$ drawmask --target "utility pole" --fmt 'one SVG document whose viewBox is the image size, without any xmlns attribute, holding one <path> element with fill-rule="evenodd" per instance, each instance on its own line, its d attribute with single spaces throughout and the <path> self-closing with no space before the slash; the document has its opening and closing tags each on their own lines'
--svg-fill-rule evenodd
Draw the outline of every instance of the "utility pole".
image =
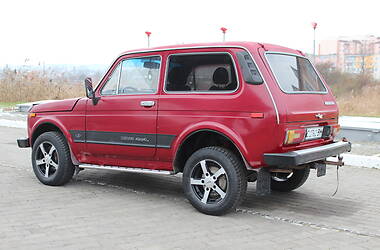
<svg viewBox="0 0 380 250">
<path fill-rule="evenodd" d="M 316 55 L 315 49 L 316 47 L 316 32 L 317 24 L 316 22 L 312 22 L 313 34 L 313 63 L 315 63 Z"/>
<path fill-rule="evenodd" d="M 145 32 L 145 33 L 147 36 L 147 43 L 149 49 L 150 46 L 150 36 L 152 33 L 148 31 Z"/>
<path fill-rule="evenodd" d="M 223 35 L 223 42 L 225 42 L 225 36 L 227 29 L 228 28 L 222 27 L 219 29 L 222 31 Z"/>
</svg>

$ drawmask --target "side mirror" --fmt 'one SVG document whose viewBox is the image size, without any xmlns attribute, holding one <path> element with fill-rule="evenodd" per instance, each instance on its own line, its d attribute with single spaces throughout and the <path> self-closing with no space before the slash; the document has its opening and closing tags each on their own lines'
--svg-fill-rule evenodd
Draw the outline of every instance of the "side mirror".
<svg viewBox="0 0 380 250">
<path fill-rule="evenodd" d="M 93 89 L 92 80 L 90 77 L 87 77 L 85 80 L 85 84 L 86 96 L 90 99 L 92 100 L 94 106 L 95 105 L 98 103 L 98 102 L 100 98 L 95 96 L 95 93 Z"/>
</svg>

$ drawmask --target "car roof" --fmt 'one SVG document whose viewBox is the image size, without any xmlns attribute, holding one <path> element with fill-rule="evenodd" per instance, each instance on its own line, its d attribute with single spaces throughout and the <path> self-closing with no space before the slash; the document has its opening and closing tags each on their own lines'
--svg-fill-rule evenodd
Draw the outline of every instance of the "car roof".
<svg viewBox="0 0 380 250">
<path fill-rule="evenodd" d="M 227 42 L 205 43 L 181 44 L 147 48 L 136 49 L 123 52 L 120 56 L 127 54 L 140 53 L 145 53 L 159 51 L 167 51 L 183 49 L 209 48 L 218 47 L 239 47 L 247 49 L 252 51 L 257 49 L 262 48 L 267 51 L 271 51 L 289 53 L 301 55 L 305 55 L 300 51 L 289 48 L 282 46 L 266 43 L 251 42 L 241 41 L 236 42 Z"/>
</svg>

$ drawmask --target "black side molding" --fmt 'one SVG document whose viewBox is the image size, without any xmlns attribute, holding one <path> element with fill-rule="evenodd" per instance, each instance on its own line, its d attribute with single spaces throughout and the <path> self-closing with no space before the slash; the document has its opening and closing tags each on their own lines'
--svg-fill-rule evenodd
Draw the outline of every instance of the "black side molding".
<svg viewBox="0 0 380 250">
<path fill-rule="evenodd" d="M 286 168 L 294 166 L 297 166 L 326 159 L 327 157 L 336 156 L 342 153 L 351 151 L 351 143 L 342 141 L 340 142 L 334 142 L 330 144 L 325 145 L 301 150 L 292 151 L 284 153 L 268 153 L 264 154 L 264 162 L 269 166 L 275 166 L 279 168 Z"/>
<path fill-rule="evenodd" d="M 170 148 L 173 141 L 176 135 L 156 134 L 135 133 L 123 132 L 97 131 L 70 130 L 70 133 L 75 143 L 84 143 L 103 144 L 110 145 L 129 146 L 159 148 Z"/>
<path fill-rule="evenodd" d="M 17 139 L 17 143 L 19 148 L 25 148 L 30 147 L 29 138 L 23 138 L 21 139 Z"/>
</svg>

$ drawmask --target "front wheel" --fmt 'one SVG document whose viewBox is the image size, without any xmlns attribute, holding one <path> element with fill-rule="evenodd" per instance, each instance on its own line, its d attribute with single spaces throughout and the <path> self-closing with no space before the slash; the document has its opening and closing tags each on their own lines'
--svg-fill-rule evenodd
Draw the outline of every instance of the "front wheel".
<svg viewBox="0 0 380 250">
<path fill-rule="evenodd" d="M 56 186 L 63 185 L 70 181 L 74 173 L 75 168 L 71 160 L 70 151 L 64 136 L 58 132 L 46 132 L 38 137 L 33 145 L 32 152 L 32 163 L 34 172 L 36 176 L 42 183 L 47 185 Z"/>
<path fill-rule="evenodd" d="M 200 212 L 211 215 L 222 215 L 234 209 L 243 199 L 247 188 L 247 181 L 244 166 L 237 156 L 230 151 L 220 147 L 206 147 L 195 152 L 187 161 L 184 168 L 183 177 L 183 187 L 186 196 L 192 205 Z"/>
<path fill-rule="evenodd" d="M 293 190 L 298 188 L 304 184 L 308 178 L 310 171 L 309 167 L 307 167 L 303 169 L 293 169 L 291 173 L 272 173 L 271 185 L 271 189 L 276 191 L 285 192 L 289 192 Z"/>
</svg>

